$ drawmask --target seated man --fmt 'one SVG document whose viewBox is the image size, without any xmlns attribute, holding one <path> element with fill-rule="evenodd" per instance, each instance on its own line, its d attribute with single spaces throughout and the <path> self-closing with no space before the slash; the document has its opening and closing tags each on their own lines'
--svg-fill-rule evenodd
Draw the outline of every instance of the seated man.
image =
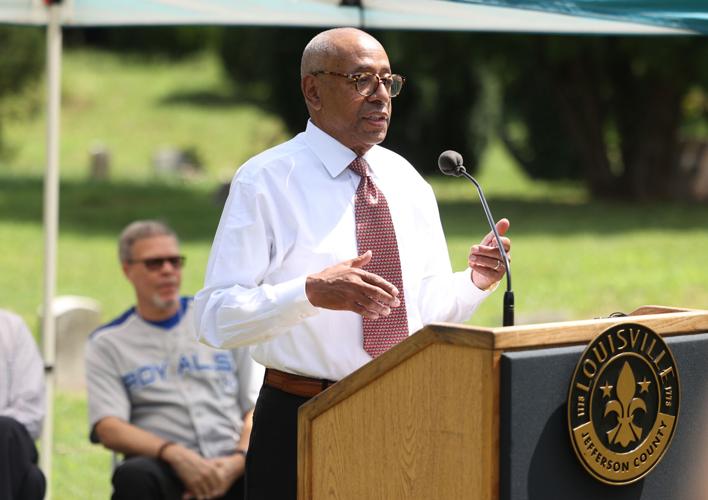
<svg viewBox="0 0 708 500">
<path fill-rule="evenodd" d="M 36 345 L 28 328 L 20 317 L 7 311 L 0 310 L 0 498 L 10 500 L 28 500 L 43 499 L 45 492 L 46 484 L 44 476 L 37 466 L 38 456 L 34 441 L 39 436 L 45 411 L 44 367 Z"/>
<path fill-rule="evenodd" d="M 126 459 L 116 469 L 113 476 L 114 499 L 230 498 L 243 499 L 243 476 L 252 420 L 252 412 L 263 375 L 262 367 L 253 362 L 247 349 L 217 350 L 198 343 L 194 328 L 191 300 L 179 295 L 184 257 L 180 255 L 177 237 L 172 229 L 157 221 L 137 221 L 125 228 L 119 239 L 119 256 L 124 274 L 135 289 L 136 305 L 92 334 L 86 352 L 86 369 L 91 440 L 125 455 Z"/>
</svg>

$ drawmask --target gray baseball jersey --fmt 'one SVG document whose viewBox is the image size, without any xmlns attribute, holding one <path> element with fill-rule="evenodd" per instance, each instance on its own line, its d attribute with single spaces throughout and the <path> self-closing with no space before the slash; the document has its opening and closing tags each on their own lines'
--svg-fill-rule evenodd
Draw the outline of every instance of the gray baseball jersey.
<svg viewBox="0 0 708 500">
<path fill-rule="evenodd" d="M 220 350 L 198 343 L 193 324 L 191 299 L 182 298 L 180 312 L 168 320 L 154 323 L 143 320 L 133 308 L 92 334 L 86 350 L 86 369 L 89 417 L 92 442 L 99 442 L 93 428 L 103 417 L 114 416 L 169 440 L 180 443 L 208 458 L 228 455 L 235 451 L 243 424 L 242 415 L 254 407 L 263 378 L 263 368 L 252 360 L 249 349 Z"/>
</svg>

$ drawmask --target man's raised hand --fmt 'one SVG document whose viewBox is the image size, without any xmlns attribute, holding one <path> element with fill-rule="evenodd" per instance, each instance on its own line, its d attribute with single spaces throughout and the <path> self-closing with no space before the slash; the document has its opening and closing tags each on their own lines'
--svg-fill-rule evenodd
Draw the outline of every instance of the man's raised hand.
<svg viewBox="0 0 708 500">
<path fill-rule="evenodd" d="M 472 270 L 472 280 L 477 287 L 483 290 L 487 289 L 499 281 L 504 276 L 506 269 L 493 232 L 490 231 L 483 239 L 480 244 L 471 246 L 468 258 L 468 263 Z M 508 257 L 511 262 L 511 241 L 508 237 L 504 237 L 509 228 L 510 224 L 508 219 L 504 218 L 496 222 L 496 228 Z"/>
</svg>

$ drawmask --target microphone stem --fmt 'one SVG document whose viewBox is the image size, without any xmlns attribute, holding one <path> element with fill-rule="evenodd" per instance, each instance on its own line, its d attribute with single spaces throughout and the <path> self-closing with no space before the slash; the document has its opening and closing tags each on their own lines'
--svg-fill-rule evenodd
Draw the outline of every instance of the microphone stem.
<svg viewBox="0 0 708 500">
<path fill-rule="evenodd" d="M 499 235 L 492 215 L 483 193 L 481 186 L 477 181 L 462 168 L 461 173 L 474 184 L 478 192 L 480 200 L 483 206 L 483 210 L 494 235 L 501 255 L 503 260 L 506 271 L 507 288 L 504 295 L 503 320 L 503 326 L 514 326 L 514 295 L 512 290 L 511 281 L 510 265 L 508 257 Z"/>
<path fill-rule="evenodd" d="M 501 256 L 502 256 L 506 271 L 507 283 L 507 292 L 512 291 L 511 282 L 511 277 L 509 271 L 510 264 L 504 247 L 502 243 L 490 210 L 485 198 L 481 187 L 475 179 L 465 171 L 461 173 L 474 184 L 478 192 L 483 208 L 486 217 L 495 237 Z"/>
</svg>

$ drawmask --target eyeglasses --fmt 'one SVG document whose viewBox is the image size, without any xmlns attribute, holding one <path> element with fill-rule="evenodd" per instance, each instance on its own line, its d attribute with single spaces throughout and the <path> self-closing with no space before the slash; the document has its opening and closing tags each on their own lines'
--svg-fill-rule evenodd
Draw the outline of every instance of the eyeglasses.
<svg viewBox="0 0 708 500">
<path fill-rule="evenodd" d="M 146 268 L 151 271 L 156 271 L 161 270 L 166 262 L 169 262 L 174 269 L 181 269 L 184 265 L 186 260 L 186 256 L 168 256 L 166 257 L 157 257 L 151 258 L 130 260 L 129 263 L 143 263 Z"/>
<path fill-rule="evenodd" d="M 361 73 L 344 73 L 325 71 L 317 71 L 310 73 L 314 76 L 322 74 L 344 77 L 355 83 L 356 90 L 360 95 L 368 97 L 374 94 L 377 90 L 382 82 L 391 98 L 396 97 L 400 92 L 405 81 L 405 77 L 397 74 L 393 74 L 385 76 L 380 76 L 377 74 L 367 72 Z"/>
</svg>

